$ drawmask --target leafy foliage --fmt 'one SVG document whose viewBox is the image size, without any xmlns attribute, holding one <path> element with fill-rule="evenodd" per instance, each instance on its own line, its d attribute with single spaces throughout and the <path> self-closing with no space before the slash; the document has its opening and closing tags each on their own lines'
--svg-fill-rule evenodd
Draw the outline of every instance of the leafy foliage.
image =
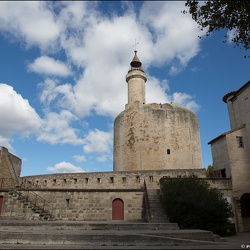
<svg viewBox="0 0 250 250">
<path fill-rule="evenodd" d="M 213 165 L 209 165 L 207 168 L 206 172 L 206 176 L 209 177 L 210 176 L 210 172 L 211 174 L 214 170 Z"/>
<path fill-rule="evenodd" d="M 226 0 L 228 1 L 222 0 L 208 1 L 202 2 L 195 0 L 187 0 L 185 5 L 188 6 L 190 14 L 191 14 L 193 19 L 199 24 L 201 30 L 208 27 L 207 35 L 215 31 L 222 29 L 227 29 L 228 31 L 232 31 L 231 35 L 232 35 L 231 39 L 233 43 L 237 46 L 241 47 L 242 46 L 246 49 L 250 49 L 250 1 Z M 187 12 L 183 11 L 185 13 Z"/>
<path fill-rule="evenodd" d="M 231 225 L 228 219 L 233 216 L 231 206 L 218 190 L 214 188 L 210 188 L 209 184 L 204 180 L 200 179 L 193 175 L 177 178 L 171 178 L 165 177 L 160 180 L 160 185 L 162 193 L 162 197 L 170 222 L 178 223 L 180 228 L 193 229 L 199 229 L 208 230 L 220 235 L 226 235 Z"/>
</svg>

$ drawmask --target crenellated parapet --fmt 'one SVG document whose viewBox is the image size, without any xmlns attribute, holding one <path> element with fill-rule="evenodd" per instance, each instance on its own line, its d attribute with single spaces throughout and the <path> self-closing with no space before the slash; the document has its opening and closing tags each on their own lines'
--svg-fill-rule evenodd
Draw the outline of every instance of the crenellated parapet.
<svg viewBox="0 0 250 250">
<path fill-rule="evenodd" d="M 184 170 L 165 170 L 131 171 L 109 172 L 74 173 L 52 174 L 44 175 L 26 176 L 21 178 L 22 188 L 45 189 L 66 189 L 97 190 L 108 189 L 112 190 L 116 190 L 143 189 L 144 181 L 145 180 L 147 184 L 148 188 L 159 189 L 159 181 L 163 176 L 177 177 L 187 175 L 189 175 L 191 172 L 201 178 L 205 178 L 205 169 L 194 170 L 192 169 L 186 169 Z"/>
</svg>

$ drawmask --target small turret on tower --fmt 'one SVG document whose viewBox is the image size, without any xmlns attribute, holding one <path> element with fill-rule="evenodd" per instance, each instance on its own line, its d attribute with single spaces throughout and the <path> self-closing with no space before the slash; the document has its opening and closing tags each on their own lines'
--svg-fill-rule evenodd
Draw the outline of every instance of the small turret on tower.
<svg viewBox="0 0 250 250">
<path fill-rule="evenodd" d="M 142 64 L 139 59 L 137 55 L 137 51 L 135 49 L 135 54 L 133 59 L 130 64 L 131 68 L 128 72 L 126 76 L 126 81 L 128 84 L 128 104 L 135 104 L 140 105 L 145 104 L 145 84 L 147 80 L 147 77 L 141 66 Z"/>
</svg>

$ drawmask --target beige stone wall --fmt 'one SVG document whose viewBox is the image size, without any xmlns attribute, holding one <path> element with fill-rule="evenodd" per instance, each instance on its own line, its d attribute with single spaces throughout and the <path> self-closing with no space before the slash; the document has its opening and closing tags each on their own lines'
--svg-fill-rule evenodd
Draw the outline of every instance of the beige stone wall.
<svg viewBox="0 0 250 250">
<path fill-rule="evenodd" d="M 140 102 L 138 103 L 144 104 L 145 102 L 145 85 L 146 79 L 147 81 L 146 75 L 143 70 L 137 69 L 133 69 L 129 71 L 126 77 L 126 81 L 128 82 L 128 104 L 131 104 L 135 102 Z"/>
<path fill-rule="evenodd" d="M 134 190 L 124 192 L 99 190 L 93 191 L 70 191 L 64 190 L 56 191 L 51 190 L 49 191 L 38 189 L 32 191 L 41 197 L 42 197 L 53 205 L 52 214 L 56 220 L 62 220 L 91 221 L 108 221 L 112 220 L 112 203 L 114 199 L 119 198 L 123 200 L 124 204 L 124 221 L 139 221 L 143 219 L 143 191 L 141 190 L 134 191 Z M 2 211 L 1 218 L 8 219 L 18 219 L 39 220 L 39 214 L 34 213 L 31 208 L 24 206 L 24 204 L 16 198 L 11 196 L 7 192 L 4 195 L 4 204 Z"/>
<path fill-rule="evenodd" d="M 173 103 L 160 105 L 158 104 L 148 104 L 131 107 L 127 106 L 127 109 L 121 113 L 115 120 L 114 127 L 114 171 L 132 170 L 142 170 L 179 169 L 197 169 L 202 168 L 200 140 L 199 126 L 197 117 L 192 111 Z"/>
<path fill-rule="evenodd" d="M 144 193 L 143 188 L 144 180 L 146 181 L 148 189 L 159 188 L 159 180 L 163 177 L 177 177 L 192 174 L 196 175 L 207 180 L 211 186 L 217 188 L 223 193 L 225 197 L 232 199 L 231 184 L 231 179 L 206 179 L 205 174 L 205 169 L 195 170 L 173 170 L 151 171 L 137 171 L 131 172 L 127 171 L 114 173 L 113 172 L 97 173 L 56 174 L 49 175 L 31 176 L 22 177 L 23 181 L 26 185 L 22 192 L 31 192 L 37 194 L 51 204 L 53 208 L 51 211 L 55 219 L 62 220 L 108 221 L 112 220 L 112 203 L 114 199 L 119 198 L 124 201 L 124 221 L 130 221 L 143 220 L 144 211 L 143 198 Z M 1 217 L 7 219 L 22 219 L 35 220 L 39 219 L 39 215 L 23 204 L 21 201 L 5 192 L 1 191 L 0 195 L 4 196 L 4 200 Z M 83 185 L 82 180 L 83 182 L 89 177 L 88 185 Z M 127 184 L 124 183 L 123 177 L 127 177 Z M 113 177 L 113 187 L 109 180 Z M 102 177 L 101 183 L 96 179 Z M 46 185 L 43 184 L 46 179 Z"/>
<path fill-rule="evenodd" d="M 250 122 L 250 85 L 248 85 L 248 87 L 244 89 L 245 90 L 237 94 L 237 97 L 235 97 L 229 96 L 227 100 L 228 109 L 230 122 L 231 129 L 234 129 L 239 127 L 245 124 L 249 126 Z"/>
<path fill-rule="evenodd" d="M 163 177 L 177 177 L 187 175 L 194 174 L 198 177 L 202 178 L 206 178 L 205 169 L 184 169 L 176 170 L 172 170 L 159 170 L 137 171 L 130 171 L 108 172 L 84 173 L 76 173 L 54 174 L 44 175 L 30 176 L 26 176 L 21 178 L 21 182 L 23 183 L 22 187 L 28 188 L 32 188 L 36 189 L 37 187 L 45 189 L 64 189 L 68 190 L 71 189 L 96 190 L 105 189 L 116 190 L 142 189 L 144 185 L 144 181 L 145 179 L 148 189 L 159 189 L 159 180 Z"/>
<path fill-rule="evenodd" d="M 240 199 L 243 194 L 250 192 L 250 84 L 248 82 L 238 90 L 229 93 L 223 97 L 223 101 L 227 102 L 228 111 L 229 115 L 231 130 L 211 142 L 212 155 L 213 159 L 213 165 L 215 170 L 219 170 L 225 168 L 228 177 L 231 177 L 232 185 L 232 201 L 234 208 L 235 217 L 234 218 L 238 232 L 241 232 L 250 226 L 249 221 L 247 225 L 244 217 L 242 219 L 241 210 L 241 204 Z M 243 147 L 239 147 L 237 141 L 236 137 L 243 137 Z"/>
<path fill-rule="evenodd" d="M 0 147 L 0 178 L 8 179 L 12 179 L 16 181 L 18 181 L 20 176 L 22 162 L 21 159 L 10 153 L 7 148 L 3 147 Z"/>
<path fill-rule="evenodd" d="M 211 146 L 212 155 L 213 163 L 214 170 L 218 171 L 216 170 L 226 169 L 226 175 L 227 177 L 231 177 L 230 159 L 228 149 L 226 136 L 223 136 L 212 143 Z"/>
<path fill-rule="evenodd" d="M 0 218 L 2 219 L 6 219 L 25 220 L 39 220 L 39 214 L 33 212 L 32 208 L 26 206 L 17 199 L 17 197 L 12 197 L 7 190 L 6 192 L 0 192 L 0 196 L 3 196 L 3 201 Z"/>
<path fill-rule="evenodd" d="M 246 128 L 243 128 L 230 133 L 229 133 L 215 141 L 211 145 L 212 149 L 213 165 L 215 170 L 219 170 L 225 168 L 226 168 L 227 177 L 232 177 L 233 192 L 233 196 L 240 198 L 243 193 L 249 193 L 250 187 L 250 171 L 249 164 L 250 162 L 249 147 L 248 143 L 244 143 L 244 147 L 238 147 L 236 137 L 239 136 L 246 138 Z"/>
<path fill-rule="evenodd" d="M 240 198 L 242 194 L 250 192 L 250 163 L 249 144 L 245 143 L 244 147 L 240 148 L 237 146 L 236 137 L 237 136 L 241 136 L 246 139 L 246 129 L 244 128 L 242 129 L 237 131 L 229 134 L 227 137 L 228 145 L 228 149 L 230 153 L 230 162 L 232 181 L 234 197 L 238 197 Z"/>
</svg>

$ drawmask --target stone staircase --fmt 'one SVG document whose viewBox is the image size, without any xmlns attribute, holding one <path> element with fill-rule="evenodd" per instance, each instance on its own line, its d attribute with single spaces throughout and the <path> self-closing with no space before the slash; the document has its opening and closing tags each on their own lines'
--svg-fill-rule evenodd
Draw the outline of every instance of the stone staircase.
<svg viewBox="0 0 250 250">
<path fill-rule="evenodd" d="M 150 222 L 155 222 L 153 223 L 160 222 L 168 222 L 168 218 L 163 204 L 161 201 L 160 194 L 160 190 L 158 189 L 148 189 L 147 191 L 150 208 L 151 218 Z"/>
<path fill-rule="evenodd" d="M 19 209 L 23 211 L 24 216 L 29 214 L 29 218 L 33 220 L 53 220 L 54 218 L 52 214 L 52 205 L 32 191 L 19 191 L 15 189 L 11 189 L 9 192 L 9 198 L 14 205 L 20 207 Z M 12 217 L 11 215 L 10 218 Z"/>
<path fill-rule="evenodd" d="M 158 223 L 136 222 L 97 222 L 75 221 L 18 221 L 2 220 L 0 226 L 0 249 L 89 249 L 171 249 L 175 248 L 179 249 L 182 247 L 191 249 L 204 247 L 207 249 L 216 249 L 226 243 L 221 242 L 219 237 L 215 237 L 212 232 L 200 230 L 179 230 L 178 225 L 174 223 Z"/>
</svg>

